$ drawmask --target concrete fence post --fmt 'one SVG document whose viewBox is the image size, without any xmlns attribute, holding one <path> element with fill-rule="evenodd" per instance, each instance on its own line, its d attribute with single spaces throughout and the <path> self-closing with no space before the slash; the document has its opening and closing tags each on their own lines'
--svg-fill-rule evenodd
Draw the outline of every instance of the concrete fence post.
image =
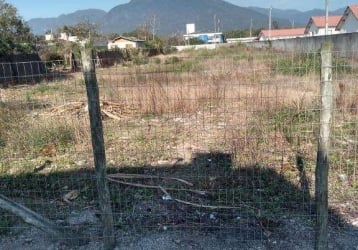
<svg viewBox="0 0 358 250">
<path fill-rule="evenodd" d="M 320 89 L 321 101 L 320 110 L 321 108 L 320 117 L 320 128 L 318 144 L 317 159 L 315 177 L 316 219 L 316 226 L 315 249 L 318 250 L 323 250 L 328 249 L 328 183 L 329 161 L 330 137 L 330 132 L 333 110 L 333 98 L 332 75 L 332 44 L 327 42 L 321 47 L 321 78 Z"/>
</svg>

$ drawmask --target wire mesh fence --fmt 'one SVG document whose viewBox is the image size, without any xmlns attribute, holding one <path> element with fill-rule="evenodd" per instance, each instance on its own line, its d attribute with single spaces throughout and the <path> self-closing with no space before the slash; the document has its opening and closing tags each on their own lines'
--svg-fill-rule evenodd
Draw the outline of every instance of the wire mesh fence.
<svg viewBox="0 0 358 250">
<path fill-rule="evenodd" d="M 109 189 L 118 245 L 120 249 L 275 249 L 312 249 L 314 244 L 315 202 L 314 189 L 320 110 L 320 53 L 287 53 L 253 49 L 241 45 L 224 47 L 214 51 L 186 51 L 181 53 L 151 58 L 138 58 L 109 67 L 96 69 L 105 142 Z M 97 195 L 85 85 L 82 72 L 70 72 L 59 63 L 45 63 L 47 68 L 41 81 L 35 84 L 20 84 L 1 89 L 0 130 L 0 186 L 1 194 L 35 211 L 66 230 L 73 232 L 68 238 L 82 238 L 93 248 L 100 248 L 102 239 L 101 212 Z M 329 187 L 330 227 L 330 245 L 337 249 L 354 249 L 357 245 L 357 144 L 357 60 L 353 51 L 350 57 L 335 53 L 333 57 L 334 111 L 331 140 Z M 41 245 L 52 244 L 44 240 L 38 241 L 39 233 L 10 213 L 0 210 L 0 246 L 24 246 L 35 249 Z"/>
</svg>

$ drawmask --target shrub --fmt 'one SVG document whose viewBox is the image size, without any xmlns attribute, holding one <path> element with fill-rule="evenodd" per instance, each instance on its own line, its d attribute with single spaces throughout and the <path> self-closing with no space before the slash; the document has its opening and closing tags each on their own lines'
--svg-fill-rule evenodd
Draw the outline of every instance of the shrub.
<svg viewBox="0 0 358 250">
<path fill-rule="evenodd" d="M 165 61 L 165 64 L 175 64 L 180 62 L 180 59 L 176 56 L 170 56 L 172 57 L 168 57 Z"/>
</svg>

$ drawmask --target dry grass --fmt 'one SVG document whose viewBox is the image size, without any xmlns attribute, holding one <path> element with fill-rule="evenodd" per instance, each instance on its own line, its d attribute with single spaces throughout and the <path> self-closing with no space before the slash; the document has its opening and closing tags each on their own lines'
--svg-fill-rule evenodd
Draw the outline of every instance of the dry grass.
<svg viewBox="0 0 358 250">
<path fill-rule="evenodd" d="M 121 108 L 119 119 L 103 118 L 108 165 L 120 168 L 127 167 L 149 166 L 155 168 L 163 166 L 172 166 L 177 163 L 191 165 L 196 153 L 224 152 L 232 155 L 234 169 L 247 165 L 258 165 L 268 167 L 285 176 L 296 186 L 300 185 L 300 174 L 297 168 L 297 155 L 302 154 L 307 169 L 311 177 L 315 164 L 315 147 L 318 122 L 319 76 L 316 71 L 301 75 L 289 74 L 273 71 L 273 66 L 283 55 L 266 51 L 256 51 L 240 47 L 234 47 L 217 52 L 200 52 L 196 55 L 189 52 L 177 55 L 180 60 L 175 64 L 165 64 L 165 58 L 161 58 L 161 63 L 127 67 L 118 66 L 110 68 L 97 70 L 101 99 L 115 103 Z M 48 158 L 56 162 L 56 170 L 67 169 L 76 169 L 78 161 L 86 160 L 90 166 L 91 149 L 87 111 L 83 108 L 72 112 L 53 113 L 55 108 L 71 102 L 86 102 L 85 87 L 80 74 L 74 74 L 70 78 L 57 82 L 4 90 L 3 103 L 0 116 L 3 121 L 0 125 L 1 134 L 0 142 L 2 161 L 0 171 L 13 174 L 29 171 Z M 341 109 L 336 115 L 334 129 L 341 128 L 341 140 L 334 140 L 334 147 L 339 153 L 343 151 L 348 158 L 344 159 L 334 156 L 332 168 L 340 167 L 339 172 L 348 173 L 349 183 L 337 183 L 336 188 L 341 191 L 344 185 L 357 186 L 356 159 L 353 153 L 357 146 L 355 112 L 357 91 L 352 76 L 337 75 L 343 81 L 338 85 L 337 106 Z M 55 146 L 55 154 L 44 154 L 44 148 Z M 19 164 L 28 165 L 22 169 Z M 340 116 L 344 113 L 344 119 Z"/>
</svg>

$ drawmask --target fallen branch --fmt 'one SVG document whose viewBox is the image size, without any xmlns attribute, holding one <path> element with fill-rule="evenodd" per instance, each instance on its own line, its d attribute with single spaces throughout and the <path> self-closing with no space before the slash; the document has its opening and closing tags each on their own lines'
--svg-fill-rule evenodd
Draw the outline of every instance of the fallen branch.
<svg viewBox="0 0 358 250">
<path fill-rule="evenodd" d="M 81 237 L 77 232 L 74 237 L 73 231 L 72 233 L 59 227 L 51 221 L 45 218 L 39 214 L 22 205 L 11 200 L 5 196 L 0 194 L 0 208 L 3 209 L 20 217 L 27 223 L 30 224 L 52 236 L 52 238 L 66 240 L 66 242 L 70 244 L 81 245 L 85 244 L 86 242 L 83 237 Z"/>
<path fill-rule="evenodd" d="M 179 178 L 167 177 L 163 177 L 151 175 L 133 174 L 126 174 L 119 173 L 115 174 L 112 174 L 106 175 L 111 178 L 130 179 L 159 179 L 170 180 L 174 180 L 190 186 L 194 186 L 195 185 L 185 180 Z"/>
<path fill-rule="evenodd" d="M 242 207 L 250 208 L 251 209 L 255 210 L 258 209 L 247 205 L 235 206 L 222 206 L 206 205 L 195 203 L 190 202 L 178 199 L 174 199 L 176 202 L 188 205 L 195 207 L 205 208 L 212 209 L 238 209 Z"/>
<path fill-rule="evenodd" d="M 50 116 L 54 116 L 66 114 L 73 114 L 71 115 L 77 114 L 80 112 L 86 112 L 87 108 L 87 103 L 84 101 L 79 101 L 75 102 L 72 102 L 61 105 L 54 107 L 48 112 L 43 113 L 42 115 Z M 119 120 L 121 120 L 122 114 L 121 116 L 123 109 L 124 109 L 123 104 L 107 101 L 100 101 L 101 112 L 108 117 L 112 119 Z"/>
<path fill-rule="evenodd" d="M 117 120 L 119 120 L 120 122 L 121 118 L 103 109 L 101 110 L 102 112 L 103 113 L 110 118 Z"/>
<path fill-rule="evenodd" d="M 182 200 L 174 198 L 173 197 L 173 196 L 169 194 L 167 190 L 184 191 L 192 192 L 197 194 L 206 195 L 209 193 L 205 191 L 182 189 L 166 188 L 161 187 L 163 186 L 155 185 L 148 185 L 137 183 L 126 182 L 111 178 L 110 175 L 106 177 L 109 181 L 125 185 L 136 187 L 145 188 L 156 189 L 161 190 L 164 194 L 166 198 L 166 199 L 176 201 L 176 202 L 195 207 L 205 208 L 212 209 L 239 209 L 243 207 L 249 208 L 254 210 L 258 210 L 258 209 L 247 205 L 235 206 L 223 206 L 205 205 Z M 130 178 L 127 175 L 126 178 Z M 143 176 L 147 178 L 149 176 Z"/>
<path fill-rule="evenodd" d="M 148 185 L 137 183 L 126 182 L 118 180 L 112 178 L 107 176 L 107 178 L 109 181 L 125 185 L 136 187 L 146 188 L 155 189 L 159 189 L 163 191 L 161 186 L 153 185 Z M 194 193 L 203 196 L 209 196 L 212 194 L 209 192 L 200 190 L 186 189 L 170 188 L 166 188 L 166 190 L 175 191 L 182 191 Z"/>
</svg>

